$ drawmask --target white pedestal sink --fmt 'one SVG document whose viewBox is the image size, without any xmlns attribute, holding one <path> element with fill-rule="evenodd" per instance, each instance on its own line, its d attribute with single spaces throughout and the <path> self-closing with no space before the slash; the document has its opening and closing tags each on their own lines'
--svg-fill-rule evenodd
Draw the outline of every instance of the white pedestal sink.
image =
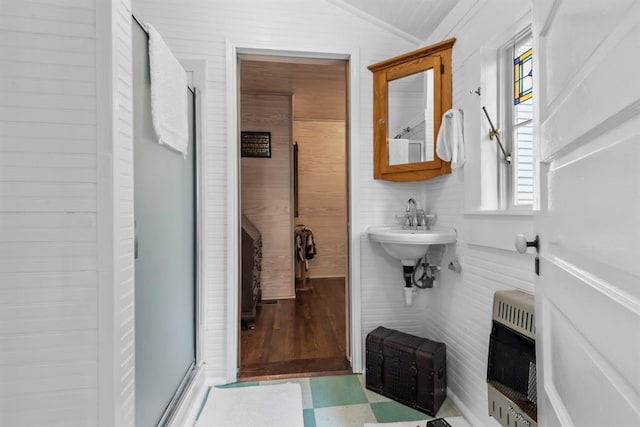
<svg viewBox="0 0 640 427">
<path fill-rule="evenodd" d="M 385 251 L 392 257 L 401 261 L 403 265 L 408 265 L 413 266 L 416 260 L 424 256 L 427 250 L 431 245 L 455 243 L 457 239 L 457 231 L 453 228 L 438 226 L 431 226 L 429 230 L 411 229 L 404 229 L 399 225 L 391 226 L 372 226 L 367 229 L 367 234 L 372 241 L 380 243 Z"/>
</svg>

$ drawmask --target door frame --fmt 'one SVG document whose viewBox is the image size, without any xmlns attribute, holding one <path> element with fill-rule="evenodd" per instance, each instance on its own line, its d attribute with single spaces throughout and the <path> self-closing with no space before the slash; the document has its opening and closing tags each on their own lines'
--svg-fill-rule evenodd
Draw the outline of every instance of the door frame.
<svg viewBox="0 0 640 427">
<path fill-rule="evenodd" d="M 205 212 L 204 193 L 204 173 L 206 169 L 204 165 L 205 137 L 206 128 L 203 124 L 207 113 L 207 105 L 206 101 L 207 91 L 207 61 L 200 59 L 189 59 L 177 58 L 187 73 L 191 73 L 192 78 L 189 87 L 194 90 L 195 102 L 194 110 L 195 132 L 194 148 L 196 153 L 195 170 L 195 241 L 196 245 L 195 252 L 196 269 L 195 310 L 195 364 L 189 377 L 185 377 L 181 395 L 170 418 L 166 420 L 166 425 L 171 427 L 184 425 L 190 420 L 195 419 L 200 405 L 193 403 L 202 401 L 207 388 L 207 382 L 205 364 L 205 336 L 206 332 L 205 321 L 206 315 L 204 282 L 205 252 L 204 246 L 206 241 L 203 237 Z"/>
<path fill-rule="evenodd" d="M 185 59 L 177 58 L 185 70 L 193 76 L 190 86 L 194 91 L 195 101 L 194 111 L 195 129 L 195 140 L 194 145 L 197 154 L 195 168 L 195 182 L 196 248 L 195 252 L 196 262 L 196 301 L 195 305 L 196 341 L 195 357 L 196 369 L 200 366 L 205 359 L 204 349 L 206 329 L 204 325 L 205 317 L 204 264 L 204 246 L 206 239 L 203 238 L 204 232 L 205 205 L 204 200 L 204 185 L 205 179 L 204 174 L 205 168 L 204 164 L 205 136 L 206 127 L 203 125 L 207 112 L 206 98 L 207 94 L 206 89 L 207 64 L 206 60 Z"/>
<path fill-rule="evenodd" d="M 357 192 L 351 190 L 360 187 L 360 174 L 358 148 L 359 118 L 359 58 L 357 48 L 337 51 L 330 48 L 312 49 L 301 51 L 282 46 L 257 46 L 253 43 L 240 43 L 227 40 L 226 44 L 227 154 L 227 261 L 226 269 L 227 285 L 226 321 L 226 361 L 225 374 L 227 382 L 236 382 L 239 367 L 238 358 L 239 353 L 238 349 L 240 329 L 239 312 L 240 216 L 240 200 L 238 140 L 240 124 L 238 114 L 240 98 L 238 72 L 238 54 L 273 55 L 306 58 L 329 59 L 341 59 L 349 62 L 348 87 L 347 99 L 348 107 L 347 131 L 348 151 L 348 175 L 347 192 L 349 196 L 348 205 L 348 221 L 349 271 L 347 280 L 349 289 L 349 314 L 350 320 L 348 330 L 351 366 L 354 373 L 362 372 L 361 305 L 360 264 L 360 235 L 363 227 L 360 221 Z"/>
</svg>

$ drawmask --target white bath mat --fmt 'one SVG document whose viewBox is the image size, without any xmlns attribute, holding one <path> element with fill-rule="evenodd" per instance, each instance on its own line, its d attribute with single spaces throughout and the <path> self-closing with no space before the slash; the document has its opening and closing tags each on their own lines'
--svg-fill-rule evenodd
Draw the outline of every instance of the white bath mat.
<svg viewBox="0 0 640 427">
<path fill-rule="evenodd" d="M 302 394 L 300 383 L 287 383 L 283 384 L 240 387 L 234 388 L 211 388 L 204 408 L 194 427 L 304 427 L 303 415 Z"/>
<path fill-rule="evenodd" d="M 426 420 L 424 421 L 395 422 L 391 423 L 365 423 L 363 427 L 425 427 L 428 421 Z M 457 416 L 459 417 L 445 417 L 444 419 L 453 427 L 470 427 L 470 425 L 463 417 Z"/>
</svg>

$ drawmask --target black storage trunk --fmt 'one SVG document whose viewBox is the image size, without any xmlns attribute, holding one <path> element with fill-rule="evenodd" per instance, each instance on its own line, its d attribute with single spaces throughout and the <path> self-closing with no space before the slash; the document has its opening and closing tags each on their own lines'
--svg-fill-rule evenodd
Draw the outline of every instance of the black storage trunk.
<svg viewBox="0 0 640 427">
<path fill-rule="evenodd" d="M 366 387 L 397 401 L 434 416 L 446 398 L 446 348 L 445 344 L 382 327 L 378 327 L 368 335 L 366 341 Z"/>
<path fill-rule="evenodd" d="M 382 393 L 383 389 L 383 343 L 386 337 L 397 331 L 383 327 L 379 327 L 367 335 L 366 342 L 366 374 L 365 379 L 367 388 L 379 393 Z"/>
</svg>

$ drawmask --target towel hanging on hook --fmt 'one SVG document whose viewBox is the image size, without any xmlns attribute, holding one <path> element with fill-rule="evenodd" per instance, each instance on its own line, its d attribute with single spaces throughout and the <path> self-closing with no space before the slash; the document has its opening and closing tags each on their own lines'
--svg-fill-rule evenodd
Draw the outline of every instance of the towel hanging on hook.
<svg viewBox="0 0 640 427">
<path fill-rule="evenodd" d="M 455 169 L 463 166 L 466 160 L 463 129 L 463 111 L 459 109 L 450 109 L 444 113 L 439 131 L 437 136 L 436 149 L 436 153 L 440 159 L 451 162 L 451 168 Z"/>
</svg>

